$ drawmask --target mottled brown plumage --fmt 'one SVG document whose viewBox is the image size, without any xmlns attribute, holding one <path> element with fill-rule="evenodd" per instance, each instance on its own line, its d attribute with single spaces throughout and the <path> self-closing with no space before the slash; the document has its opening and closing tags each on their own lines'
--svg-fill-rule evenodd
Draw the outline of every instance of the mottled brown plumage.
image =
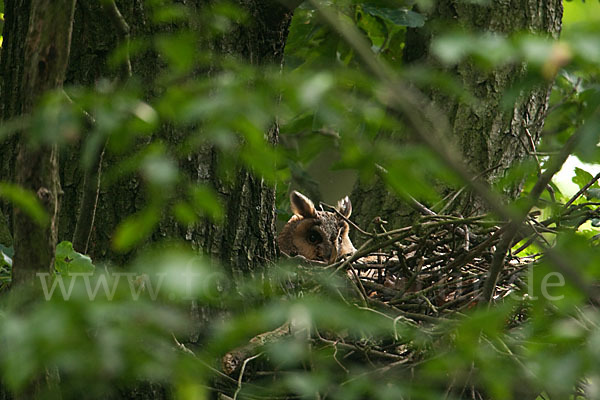
<svg viewBox="0 0 600 400">
<path fill-rule="evenodd" d="M 277 239 L 280 250 L 290 256 L 300 255 L 310 260 L 321 261 L 330 263 L 342 256 L 356 251 L 348 235 L 350 225 L 340 216 L 333 212 L 316 210 L 312 201 L 301 193 L 294 191 L 290 197 L 291 207 L 294 214 L 281 231 Z M 336 208 L 346 219 L 351 215 L 352 207 L 350 200 L 347 196 L 339 201 Z"/>
</svg>

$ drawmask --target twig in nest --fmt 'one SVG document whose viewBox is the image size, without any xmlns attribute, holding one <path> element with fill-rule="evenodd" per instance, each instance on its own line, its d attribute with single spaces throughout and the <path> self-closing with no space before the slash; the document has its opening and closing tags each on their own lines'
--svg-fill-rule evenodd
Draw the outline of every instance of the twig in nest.
<svg viewBox="0 0 600 400">
<path fill-rule="evenodd" d="M 337 355 L 338 349 L 337 345 L 338 341 L 336 341 L 331 345 L 334 347 L 334 351 L 333 358 L 338 365 L 348 374 L 349 374 L 349 370 L 337 359 Z"/>
<path fill-rule="evenodd" d="M 250 357 L 245 359 L 242 365 L 239 376 L 237 381 L 238 385 L 236 390 L 234 394 L 233 400 L 236 400 L 238 395 L 241 390 L 242 386 L 243 375 L 247 364 L 251 361 L 259 357 L 264 353 L 262 352 Z"/>
<path fill-rule="evenodd" d="M 413 284 L 416 280 L 421 271 L 422 268 L 424 264 L 424 260 L 421 256 L 421 260 L 417 263 L 417 266 L 414 273 L 409 279 L 406 283 L 404 287 L 392 300 L 397 300 L 402 298 L 402 297 L 406 292 Z"/>
<path fill-rule="evenodd" d="M 301 255 L 299 255 L 291 256 L 286 253 L 282 251 L 280 251 L 283 255 L 291 261 L 293 261 L 297 262 L 302 265 L 311 267 L 318 266 L 326 266 L 329 264 L 326 262 L 324 262 L 316 260 L 310 260 L 305 257 Z"/>
<path fill-rule="evenodd" d="M 354 344 L 344 343 L 339 341 L 335 341 L 324 338 L 316 330 L 317 337 L 320 341 L 326 344 L 331 346 L 335 345 L 347 350 L 352 350 L 356 352 L 361 353 L 366 357 L 370 356 L 377 359 L 390 360 L 406 360 L 403 356 L 397 354 L 389 353 L 374 349 L 355 345 Z"/>
<path fill-rule="evenodd" d="M 196 357 L 195 353 L 189 349 L 183 344 L 178 341 L 176 337 L 173 333 L 171 333 L 172 337 L 176 344 L 179 349 L 184 352 L 195 357 Z"/>
<path fill-rule="evenodd" d="M 255 355 L 258 350 L 262 348 L 265 344 L 272 343 L 290 334 L 290 323 L 288 321 L 274 330 L 257 335 L 253 338 L 245 345 L 228 352 L 222 359 L 222 368 L 226 375 L 231 375 L 239 368 L 243 361 Z"/>
<path fill-rule="evenodd" d="M 360 290 L 359 291 L 363 300 L 364 307 L 365 305 L 366 307 L 368 296 L 364 287 L 361 280 L 357 274 L 354 268 L 350 267 L 350 269 L 356 282 L 356 283 Z"/>
</svg>

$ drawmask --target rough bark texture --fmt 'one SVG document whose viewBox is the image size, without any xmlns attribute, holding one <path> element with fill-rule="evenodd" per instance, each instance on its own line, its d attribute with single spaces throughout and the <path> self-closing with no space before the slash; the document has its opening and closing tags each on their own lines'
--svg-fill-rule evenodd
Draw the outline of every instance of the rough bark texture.
<svg viewBox="0 0 600 400">
<path fill-rule="evenodd" d="M 226 211 L 225 222 L 222 226 L 207 221 L 192 227 L 182 227 L 169 217 L 163 220 L 153 239 L 175 236 L 190 241 L 198 248 L 232 265 L 233 269 L 247 271 L 275 257 L 276 251 L 274 225 L 274 191 L 260 179 L 240 168 L 233 185 L 219 181 L 216 176 L 220 158 L 216 150 L 210 147 L 189 155 L 180 165 L 194 181 L 212 185 L 222 196 L 222 202 Z M 281 63 L 292 13 L 275 0 L 263 1 L 241 1 L 239 5 L 250 15 L 249 24 L 237 27 L 222 37 L 205 44 L 221 52 L 238 56 L 254 64 Z M 117 30 L 96 2 L 82 1 L 77 4 L 73 29 L 74 40 L 65 83 L 92 86 L 102 79 L 114 80 L 116 73 L 107 66 L 107 58 L 118 42 Z M 134 178 L 115 185 L 102 185 L 88 252 L 95 260 L 106 259 L 119 263 L 130 259 L 131 254 L 117 254 L 111 251 L 111 239 L 116 226 L 128 216 L 142 209 L 147 199 L 140 179 Z M 61 151 L 60 177 L 64 193 L 61 200 L 59 240 L 72 240 L 77 221 L 82 193 L 84 174 L 79 162 L 80 150 L 77 144 Z M 4 70 L 14 70 L 8 79 L 3 79 L 2 85 L 9 88 L 20 87 L 22 68 L 10 60 L 23 59 L 23 47 L 8 40 L 11 34 L 23 36 L 28 27 L 28 0 L 15 1 L 14 7 L 22 14 L 17 21 L 6 21 L 2 63 Z M 130 26 L 132 39 L 143 38 L 161 31 L 176 29 L 175 25 L 157 27 L 151 20 L 151 11 L 144 0 L 117 1 L 118 7 Z M 133 74 L 147 84 L 147 98 L 151 101 L 154 95 L 153 83 L 165 64 L 160 55 L 153 52 L 147 52 L 132 58 Z M 2 180 L 14 180 L 16 142 L 8 140 L 2 143 L 3 152 L 0 162 L 0 175 Z M 2 117 L 8 119 L 19 114 L 14 112 L 13 89 L 2 90 Z M 157 135 L 164 140 L 179 142 L 184 133 L 166 125 Z M 103 161 L 103 171 L 116 164 L 117 157 L 107 152 Z M 209 5 L 207 1 L 196 0 L 184 2 L 193 11 Z M 14 226 L 10 204 L 1 203 L 10 227 Z M 275 126 L 266 136 L 271 143 L 277 143 L 278 130 Z M 6 4 L 7 13 L 12 5 Z"/>
<path fill-rule="evenodd" d="M 187 240 L 197 248 L 214 256 L 238 271 L 249 271 L 268 260 L 274 259 L 276 252 L 274 236 L 274 191 L 260 179 L 240 168 L 233 185 L 219 181 L 216 175 L 220 160 L 220 154 L 211 146 L 188 155 L 187 159 L 180 161 L 180 167 L 189 174 L 191 181 L 211 185 L 220 195 L 226 212 L 224 224 L 218 225 L 208 220 L 194 226 L 185 227 L 177 224 L 171 217 L 164 218 L 153 238 L 175 237 Z M 292 13 L 275 1 L 244 1 L 239 4 L 252 16 L 249 25 L 238 27 L 208 45 L 222 52 L 240 56 L 254 64 L 281 63 L 289 25 Z M 117 34 L 97 6 L 89 2 L 83 2 L 76 10 L 74 33 L 79 39 L 73 46 L 67 81 L 78 84 L 92 85 L 102 77 L 111 77 L 106 64 L 106 56 L 115 46 Z M 130 256 L 111 253 L 111 238 L 116 226 L 126 217 L 143 208 L 146 200 L 140 180 L 134 178 L 119 184 L 101 188 L 94 229 L 91 236 L 88 252 L 95 259 L 110 259 L 117 262 L 126 261 Z M 83 175 L 78 164 L 79 150 L 75 148 L 65 156 L 67 160 L 62 166 L 61 175 L 64 193 L 60 237 L 70 240 L 75 226 L 83 182 Z M 141 0 L 116 3 L 130 26 L 132 38 L 142 38 L 157 32 L 158 28 L 150 22 L 150 11 Z M 159 73 L 164 61 L 155 52 L 148 52 L 132 59 L 133 75 L 150 84 Z M 156 136 L 173 143 L 179 142 L 185 133 L 166 125 Z M 103 162 L 105 170 L 115 163 L 115 157 L 107 152 Z M 195 1 L 186 3 L 193 10 L 206 6 L 207 2 Z M 277 141 L 278 129 L 274 128 L 267 135 L 272 144 Z M 152 100 L 153 92 L 149 89 L 148 100 Z"/>
<path fill-rule="evenodd" d="M 3 118 L 29 114 L 33 109 L 40 96 L 49 90 L 61 87 L 64 79 L 69 53 L 74 6 L 75 0 L 40 0 L 28 5 L 19 1 L 6 3 L 7 19 L 12 19 L 10 26 L 15 27 L 15 31 L 7 32 L 6 41 L 10 54 L 3 54 L 2 75 L 7 77 L 2 90 L 4 102 L 3 107 Z M 13 210 L 15 255 L 13 261 L 13 284 L 32 282 L 36 272 L 47 272 L 53 268 L 54 254 L 56 244 L 59 188 L 57 150 L 54 145 L 44 143 L 43 137 L 32 138 L 30 132 L 20 132 L 17 144 L 17 157 L 15 161 L 15 180 L 19 185 L 36 193 L 51 218 L 44 227 L 17 208 Z M 25 36 L 16 36 L 25 32 L 21 25 L 26 23 L 19 14 L 23 10 L 29 11 L 28 28 Z M 22 58 L 11 58 L 10 55 L 22 56 Z M 23 49 L 17 44 L 11 42 L 23 43 Z"/>
<path fill-rule="evenodd" d="M 1 73 L 0 86 L 0 117 L 4 121 L 17 117 L 21 115 L 22 105 L 22 100 L 18 94 L 23 84 L 23 77 L 25 54 L 24 41 L 28 31 L 31 0 L 5 1 L 5 22 L 3 30 L 3 43 L 0 55 L 0 69 Z M 0 142 L 0 146 L 2 150 L 0 160 L 0 180 L 7 181 L 13 181 L 16 156 L 16 137 L 11 137 Z M 12 235 L 12 207 L 0 199 L 0 206 L 7 221 L 5 229 L 10 229 Z"/>
<path fill-rule="evenodd" d="M 2 245 L 6 247 L 11 247 L 12 245 L 12 236 L 9 229 L 8 221 L 0 209 L 0 245 Z"/>
<path fill-rule="evenodd" d="M 1 116 L 3 120 L 30 115 L 43 93 L 62 86 L 68 61 L 75 0 L 40 0 L 32 2 L 19 0 L 5 1 L 6 24 L 4 30 L 4 45 L 0 59 L 1 93 Z M 12 177 L 16 183 L 36 194 L 50 217 L 45 226 L 33 220 L 19 208 L 15 208 L 12 219 L 14 226 L 13 234 L 15 254 L 13 258 L 12 279 L 13 285 L 35 284 L 35 272 L 48 272 L 53 270 L 56 243 L 60 185 L 58 178 L 58 153 L 55 145 L 45 142 L 42 131 L 35 136 L 31 130 L 25 130 L 9 140 L 3 154 L 4 175 Z M 15 399 L 38 398 L 45 389 L 46 383 L 43 376 L 34 378 Z M 0 398 L 12 397 L 1 390 Z"/>
<path fill-rule="evenodd" d="M 511 111 L 506 112 L 501 103 L 504 94 L 516 81 L 526 73 L 526 66 L 520 64 L 484 71 L 478 69 L 471 61 L 464 61 L 450 71 L 457 78 L 458 82 L 476 98 L 475 106 L 462 103 L 438 90 L 434 89 L 429 92 L 430 97 L 435 105 L 445 112 L 452 128 L 452 135 L 462 152 L 464 160 L 475 176 L 481 174 L 486 181 L 493 184 L 503 177 L 509 167 L 525 157 L 532 150 L 528 135 L 537 143 L 543 124 L 543 117 L 547 107 L 551 84 L 541 86 L 532 91 L 520 94 Z M 492 32 L 503 34 L 518 32 L 531 32 L 557 39 L 560 33 L 562 14 L 562 3 L 558 0 L 527 0 L 493 1 L 487 6 L 449 0 L 441 0 L 436 3 L 424 28 L 408 30 L 405 52 L 405 63 L 423 63 L 429 66 L 438 65 L 428 51 L 431 40 L 437 33 L 436 26 L 446 27 L 455 25 L 477 32 Z M 377 215 L 389 221 L 392 227 L 402 226 L 412 214 L 412 209 L 389 193 L 381 181 L 370 184 L 357 184 L 352 195 L 356 218 L 360 225 L 366 228 Z M 453 210 L 466 214 L 481 212 L 486 207 L 467 193 L 454 203 Z M 514 198 L 521 189 L 519 183 L 505 192 L 506 198 Z"/>
<path fill-rule="evenodd" d="M 214 147 L 206 147 L 188 155 L 186 159 L 180 161 L 180 168 L 187 173 L 191 181 L 211 185 L 219 193 L 225 212 L 225 221 L 220 225 L 207 220 L 192 226 L 181 226 L 170 216 L 164 215 L 152 239 L 157 240 L 172 237 L 188 241 L 197 249 L 213 256 L 230 267 L 233 275 L 253 270 L 276 257 L 274 190 L 260 178 L 240 167 L 231 182 L 224 182 L 216 175 L 222 158 Z M 227 34 L 207 44 L 213 49 L 238 56 L 256 65 L 282 62 L 284 48 L 292 13 L 275 0 L 243 0 L 238 3 L 250 16 L 247 25 L 237 27 Z M 75 10 L 72 46 L 65 84 L 93 86 L 102 79 L 114 80 L 116 73 L 107 66 L 107 58 L 118 42 L 117 29 L 102 11 L 97 1 L 79 1 Z M 134 177 L 115 184 L 101 187 L 94 227 L 90 241 L 89 254 L 96 260 L 110 260 L 118 263 L 129 259 L 130 255 L 111 252 L 112 235 L 117 225 L 130 215 L 142 209 L 148 200 L 140 178 Z M 5 25 L 4 47 L 1 60 L 2 74 L 2 118 L 8 119 L 21 114 L 23 109 L 22 103 L 15 91 L 24 86 L 23 65 L 14 61 L 25 59 L 25 50 L 22 43 L 28 28 L 30 0 L 6 1 L 6 15 L 13 14 L 16 18 L 8 18 Z M 80 149 L 78 144 L 61 150 L 60 176 L 63 190 L 59 236 L 59 240 L 71 240 L 75 229 L 82 191 L 84 174 L 80 162 Z M 148 37 L 158 31 L 165 32 L 178 28 L 175 23 L 158 27 L 152 21 L 151 11 L 145 0 L 117 1 L 119 9 L 130 26 L 132 39 Z M 132 58 L 133 75 L 145 83 L 147 100 L 151 102 L 155 94 L 154 81 L 166 64 L 159 54 L 149 51 Z M 0 172 L 3 181 L 14 178 L 16 159 L 12 154 L 17 143 L 6 140 L 2 145 Z M 172 143 L 179 143 L 187 133 L 166 125 L 155 135 Z M 119 158 L 107 150 L 103 162 L 103 171 L 113 166 Z M 50 17 L 45 20 L 57 29 L 63 29 L 68 26 L 62 17 Z M 182 1 L 193 11 L 209 5 L 208 1 Z M 273 145 L 277 143 L 278 129 L 275 125 L 265 136 Z M 149 390 L 139 394 L 127 392 L 131 398 L 156 398 Z M 56 152 L 44 151 L 36 154 L 46 160 L 56 160 Z M 19 179 L 29 187 L 37 184 L 31 175 L 24 175 Z M 36 167 L 37 173 L 51 170 L 56 164 L 46 164 Z M 10 205 L 3 204 L 4 215 L 10 218 Z M 19 240 L 23 240 L 23 232 L 14 231 Z M 27 241 L 14 246 L 32 246 Z M 49 234 L 42 240 L 48 243 Z M 31 239 L 42 241 L 40 236 Z M 70 8 L 63 7 L 63 13 Z M 55 35 L 47 35 L 55 40 Z"/>
</svg>

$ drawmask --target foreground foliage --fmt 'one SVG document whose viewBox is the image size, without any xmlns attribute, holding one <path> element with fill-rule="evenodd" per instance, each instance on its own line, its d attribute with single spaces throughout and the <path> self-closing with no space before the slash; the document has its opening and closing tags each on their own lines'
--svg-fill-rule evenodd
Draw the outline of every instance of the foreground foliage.
<svg viewBox="0 0 600 400">
<path fill-rule="evenodd" d="M 48 396 L 53 397 L 59 385 L 62 398 L 129 396 L 132 387 L 150 387 L 181 399 L 207 398 L 216 392 L 232 398 L 438 399 L 443 398 L 598 398 L 600 389 L 598 289 L 598 177 L 578 168 L 573 180 L 580 192 L 566 195 L 551 179 L 570 154 L 590 163 L 598 160 L 600 32 L 593 23 L 568 30 L 559 44 L 527 33 L 506 37 L 451 32 L 438 38 L 431 49 L 448 67 L 466 59 L 483 70 L 507 63 L 528 63 L 531 72 L 507 97 L 556 77 L 544 138 L 528 161 L 515 166 L 495 188 L 480 193 L 430 145 L 397 142 L 408 134 L 403 120 L 394 112 L 393 87 L 378 74 L 364 72 L 356 44 L 333 33 L 348 25 L 368 43 L 372 59 L 391 62 L 393 83 L 408 75 L 424 87 L 432 86 L 472 103 L 474 99 L 449 77 L 435 70 L 409 71 L 400 64 L 406 28 L 426 24 L 425 18 L 408 7 L 399 10 L 375 1 L 323 7 L 316 3 L 305 4 L 297 11 L 286 50 L 286 66 L 251 66 L 232 58 L 194 51 L 198 38 L 185 30 L 125 44 L 110 59 L 117 66 L 145 50 L 163 54 L 167 67 L 154 84 L 159 88 L 151 99 L 134 75 L 126 84 L 99 82 L 95 88 L 73 87 L 47 95 L 34 114 L 0 127 L 0 138 L 28 126 L 35 141 L 57 143 L 64 147 L 81 140 L 83 166 L 90 164 L 106 143 L 106 152 L 120 157 L 113 170 L 104 172 L 108 186 L 135 174 L 149 194 L 142 210 L 121 223 L 112 239 L 114 253 L 134 252 L 128 265 L 116 265 L 77 253 L 68 241 L 58 245 L 55 273 L 41 276 L 38 292 L 9 291 L 12 247 L 0 246 L 0 376 L 6 389 L 17 394 L 41 376 L 48 382 Z M 305 166 L 326 147 L 340 149 L 340 168 L 354 169 L 363 180 L 383 178 L 390 190 L 413 205 L 420 214 L 411 225 L 387 227 L 381 218 L 377 232 L 362 232 L 365 240 L 357 255 L 329 267 L 291 258 L 244 277 L 234 276 L 229 268 L 172 240 L 154 243 L 149 240 L 162 218 L 174 218 L 185 226 L 208 220 L 222 224 L 224 212 L 213 187 L 190 183 L 179 163 L 209 143 L 222 150 L 222 179 L 227 181 L 239 163 L 278 187 L 280 218 L 286 220 L 287 181 L 311 184 Z M 191 17 L 179 4 L 155 5 L 157 25 L 198 19 L 206 24 L 206 35 L 222 35 L 232 22 L 250 18 L 228 3 Z M 524 186 L 522 197 L 507 206 L 501 201 L 488 203 L 490 214 L 466 217 L 444 213 L 456 197 L 467 189 L 493 199 L 516 182 Z M 47 218 L 34 196 L 11 184 L 1 183 L 0 195 L 44 225 Z M 188 132 L 176 146 L 154 135 L 164 123 Z M 281 127 L 281 146 L 270 146 L 263 138 L 276 119 Z M 427 182 L 442 182 L 456 189 L 445 199 Z M 199 77 L 195 69 L 212 69 L 211 80 Z M 368 254 L 379 258 L 373 265 L 357 259 Z M 340 19 L 319 19 L 319 8 L 327 15 L 341 15 Z M 91 131 L 82 136 L 90 114 L 94 117 Z M 207 313 L 210 324 L 192 325 Z"/>
</svg>

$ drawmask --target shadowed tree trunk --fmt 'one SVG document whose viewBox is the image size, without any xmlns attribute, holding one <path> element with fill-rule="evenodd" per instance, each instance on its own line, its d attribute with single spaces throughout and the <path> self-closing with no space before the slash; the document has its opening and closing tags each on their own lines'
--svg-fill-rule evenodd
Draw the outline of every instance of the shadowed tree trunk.
<svg viewBox="0 0 600 400">
<path fill-rule="evenodd" d="M 502 104 L 503 97 L 511 86 L 526 74 L 528 68 L 521 64 L 512 64 L 486 71 L 477 68 L 472 61 L 467 59 L 448 71 L 456 78 L 459 83 L 475 97 L 476 103 L 471 105 L 449 96 L 440 90 L 432 89 L 428 94 L 435 105 L 445 113 L 450 123 L 454 141 L 462 151 L 464 161 L 474 175 L 478 175 L 492 185 L 505 175 L 506 171 L 533 151 L 532 143 L 537 143 L 543 126 L 551 85 L 547 83 L 527 92 L 522 91 L 509 111 Z M 408 30 L 404 57 L 407 64 L 434 66 L 439 64 L 429 52 L 430 40 L 439 33 L 435 26 L 457 26 L 475 32 L 492 32 L 506 35 L 519 32 L 530 32 L 557 39 L 561 30 L 562 4 L 559 0 L 545 0 L 540 2 L 531 0 L 493 1 L 486 5 L 441 0 L 436 3 L 424 28 Z M 389 227 L 400 227 L 410 219 L 413 209 L 388 192 L 384 184 L 379 180 L 370 184 L 357 184 L 351 196 L 358 224 L 368 229 L 375 216 L 380 216 L 389 221 Z M 466 215 L 485 211 L 486 205 L 466 192 L 459 196 L 446 211 L 454 211 Z M 522 188 L 518 183 L 504 193 L 507 199 L 514 198 Z M 446 188 L 440 188 L 444 196 L 451 191 Z"/>
<path fill-rule="evenodd" d="M 75 0 L 42 0 L 31 3 L 17 0 L 5 2 L 6 18 L 5 36 L 0 75 L 4 77 L 2 88 L 2 120 L 29 115 L 44 93 L 62 86 L 68 61 Z M 13 140 L 17 142 L 14 177 L 17 184 L 35 193 L 51 218 L 43 224 L 33 220 L 20 209 L 15 207 L 13 217 L 14 229 L 13 233 L 15 253 L 13 261 L 13 284 L 20 284 L 32 281 L 36 272 L 47 272 L 52 270 L 57 236 L 56 222 L 59 207 L 58 154 L 56 146 L 47 143 L 43 132 L 33 132 L 32 128 L 18 134 Z"/>
<path fill-rule="evenodd" d="M 225 212 L 224 221 L 218 224 L 206 219 L 192 226 L 184 226 L 164 214 L 152 240 L 170 237 L 189 242 L 193 247 L 223 262 L 235 275 L 253 270 L 276 258 L 274 188 L 240 166 L 232 182 L 224 182 L 217 175 L 222 157 L 216 147 L 206 146 L 181 160 L 179 167 L 194 182 L 210 185 L 218 193 Z M 122 39 L 122 33 L 103 7 L 97 1 L 81 0 L 76 7 L 73 28 L 73 41 L 66 78 L 67 84 L 94 86 L 103 79 L 114 81 L 116 73 L 108 67 L 107 57 Z M 281 64 L 292 12 L 275 0 L 239 2 L 250 17 L 246 25 L 239 25 L 206 45 L 223 53 L 238 56 L 254 65 Z M 147 194 L 137 176 L 109 185 L 101 184 L 97 203 L 94 207 L 94 224 L 89 215 L 80 222 L 91 227 L 88 253 L 96 260 L 108 260 L 119 263 L 130 259 L 131 254 L 119 254 L 112 251 L 112 236 L 119 223 L 145 206 Z M 9 119 L 25 112 L 21 103 L 15 104 L 14 92 L 25 81 L 22 65 L 15 66 L 15 60 L 24 60 L 26 50 L 14 40 L 24 39 L 28 29 L 30 0 L 14 0 L 6 2 L 7 21 L 4 30 L 5 39 L 2 60 L 2 76 L 2 118 Z M 58 234 L 59 240 L 72 240 L 78 218 L 84 183 L 84 172 L 80 162 L 82 151 L 79 143 L 61 151 L 60 177 L 63 191 L 60 223 Z M 37 191 L 40 183 L 24 172 L 43 172 L 45 180 L 58 169 L 55 149 L 39 149 L 36 154 L 45 164 L 32 171 L 26 167 L 27 158 L 17 161 L 12 155 L 17 143 L 4 140 L 0 173 L 4 181 L 18 177 L 20 183 Z M 152 10 L 146 0 L 117 1 L 118 9 L 129 26 L 131 39 L 145 39 L 158 32 L 167 33 L 180 28 L 180 22 L 158 26 L 152 20 Z M 154 80 L 163 72 L 164 60 L 156 52 L 148 51 L 131 58 L 132 73 L 147 88 L 146 97 L 150 102 L 155 95 Z M 19 215 L 11 217 L 9 205 L 4 204 L 3 209 L 12 227 L 17 251 L 32 245 L 24 236 L 24 227 L 16 227 Z M 189 133 L 165 124 L 154 136 L 174 144 Z M 56 237 L 47 232 L 44 241 L 44 269 L 48 270 Z M 149 386 L 126 396 L 133 398 L 162 398 Z M 120 158 L 107 150 L 102 160 L 102 171 L 115 166 Z M 194 0 L 185 2 L 193 13 L 212 2 Z M 278 139 L 278 128 L 275 124 L 265 135 L 266 140 L 275 145 Z M 49 23 L 62 30 L 71 25 L 61 18 L 46 18 Z M 47 207 L 55 210 L 56 191 L 52 191 Z M 59 181 L 55 180 L 44 186 L 55 190 Z M 65 63 L 64 53 L 60 52 L 59 59 Z M 63 11 L 71 10 L 59 1 Z M 23 262 L 15 258 L 15 267 Z M 30 240 L 43 240 L 39 235 Z M 194 26 L 185 26 L 193 31 Z"/>
<path fill-rule="evenodd" d="M 0 65 L 1 87 L 1 116 L 3 120 L 29 116 L 45 92 L 62 87 L 68 61 L 75 0 L 39 0 L 32 2 L 25 0 L 8 0 L 4 2 L 6 21 Z M 46 132 L 30 126 L 9 140 L 16 152 L 5 152 L 6 160 L 10 161 L 9 167 L 17 184 L 36 194 L 49 217 L 44 224 L 34 220 L 17 206 L 13 208 L 13 232 L 15 253 L 13 258 L 12 285 L 34 285 L 36 272 L 49 272 L 53 270 L 56 244 L 60 186 L 58 174 L 58 149 L 46 138 Z M 39 398 L 47 385 L 52 384 L 46 376 L 37 376 L 14 398 L 19 399 Z"/>
<path fill-rule="evenodd" d="M 153 238 L 175 237 L 189 241 L 197 248 L 216 257 L 236 270 L 249 271 L 276 256 L 274 224 L 274 190 L 261 179 L 240 168 L 233 184 L 222 182 L 216 177 L 220 161 L 219 152 L 212 147 L 205 147 L 189 156 L 180 165 L 194 182 L 209 184 L 219 193 L 226 213 L 224 224 L 215 224 L 208 220 L 191 227 L 181 226 L 171 218 L 163 218 Z M 292 12 L 274 0 L 265 2 L 244 2 L 239 4 L 251 17 L 245 25 L 236 26 L 226 34 L 205 44 L 223 53 L 236 55 L 255 65 L 281 63 Z M 107 57 L 120 41 L 119 30 L 98 3 L 82 0 L 75 9 L 74 36 L 78 38 L 73 44 L 66 80 L 69 84 L 94 85 L 102 79 L 114 79 L 115 72 L 107 66 Z M 111 252 L 111 240 L 116 226 L 128 216 L 142 209 L 145 203 L 145 195 L 139 179 L 134 178 L 118 184 L 101 186 L 88 248 L 89 254 L 96 259 L 107 259 L 118 262 L 126 261 L 130 256 Z M 59 240 L 72 240 L 80 208 L 84 176 L 79 160 L 81 153 L 76 145 L 63 153 L 60 173 L 63 190 Z M 144 0 L 117 2 L 119 10 L 130 28 L 130 36 L 135 39 L 146 38 L 155 33 L 178 29 L 175 25 L 157 27 L 152 21 L 152 11 Z M 149 51 L 132 59 L 133 75 L 148 83 L 147 99 L 153 98 L 153 80 L 161 73 L 164 62 L 158 54 Z M 155 136 L 175 143 L 186 133 L 165 125 Z M 3 177 L 13 177 L 15 160 L 10 157 L 11 151 L 5 151 L 10 156 L 3 159 L 1 169 Z M 27 15 L 15 24 L 7 21 L 5 31 L 25 31 L 27 27 Z M 101 170 L 107 170 L 117 162 L 116 157 L 106 153 Z M 197 0 L 185 3 L 193 12 L 211 4 Z M 274 145 L 277 141 L 278 129 L 275 125 L 265 136 Z M 4 118 L 15 116 L 8 103 L 5 107 Z M 23 52 L 6 44 L 5 54 Z M 11 68 L 10 60 L 16 59 L 12 55 L 4 58 L 5 68 Z M 12 78 L 15 82 L 5 79 L 4 86 L 17 85 L 20 80 Z M 5 142 L 5 149 L 15 148 L 15 143 Z M 9 208 L 4 206 L 6 216 Z"/>
</svg>

